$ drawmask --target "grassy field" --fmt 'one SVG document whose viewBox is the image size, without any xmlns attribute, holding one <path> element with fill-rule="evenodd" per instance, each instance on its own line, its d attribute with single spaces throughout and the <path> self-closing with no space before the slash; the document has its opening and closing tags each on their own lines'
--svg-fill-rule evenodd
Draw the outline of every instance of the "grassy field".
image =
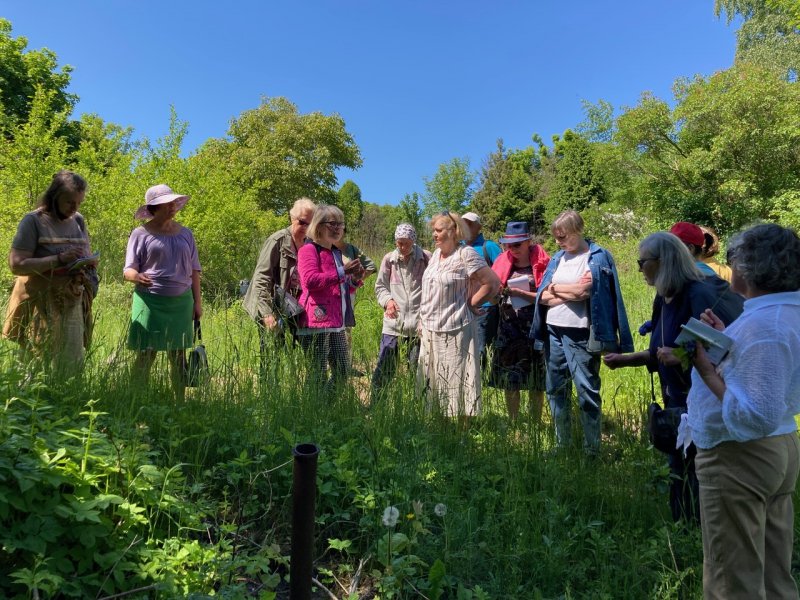
<svg viewBox="0 0 800 600">
<path fill-rule="evenodd" d="M 550 454 L 554 441 L 548 413 L 541 427 L 525 418 L 509 423 L 501 391 L 485 390 L 485 413 L 467 432 L 427 411 L 413 393 L 413 378 L 404 368 L 385 401 L 368 409 L 363 402 L 369 377 L 357 379 L 336 398 L 306 386 L 300 353 L 275 348 L 264 380 L 259 382 L 257 333 L 238 303 L 206 301 L 203 331 L 212 371 L 211 382 L 176 403 L 169 390 L 166 365 L 159 362 L 150 388 L 133 387 L 129 380 L 130 355 L 123 347 L 132 288 L 105 282 L 96 303 L 97 331 L 83 378 L 62 383 L 27 375 L 15 362 L 14 347 L 2 342 L 4 411 L 0 436 L 0 596 L 20 597 L 102 597 L 138 588 L 126 598 L 221 597 L 287 597 L 292 472 L 291 449 L 298 442 L 314 442 L 319 446 L 315 598 L 363 598 L 701 598 L 702 552 L 699 531 L 672 524 L 667 503 L 668 468 L 643 434 L 643 413 L 650 400 L 650 379 L 644 370 L 602 371 L 604 407 L 603 444 L 600 460 L 586 460 L 579 448 L 564 454 Z M 355 365 L 369 374 L 374 366 L 382 319 L 370 283 L 358 292 L 354 344 Z M 636 270 L 634 242 L 613 245 L 633 331 L 649 316 L 652 294 Z M 388 507 L 397 507 L 397 522 L 386 514 Z M 638 349 L 647 341 L 634 334 Z"/>
</svg>

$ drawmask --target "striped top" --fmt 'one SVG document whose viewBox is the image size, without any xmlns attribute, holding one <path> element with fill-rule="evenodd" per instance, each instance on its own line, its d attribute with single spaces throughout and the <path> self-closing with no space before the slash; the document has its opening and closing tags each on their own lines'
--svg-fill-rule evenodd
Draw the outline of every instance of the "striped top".
<svg viewBox="0 0 800 600">
<path fill-rule="evenodd" d="M 66 219 L 61 220 L 41 210 L 41 208 L 26 214 L 19 223 L 16 234 L 12 242 L 12 248 L 32 253 L 32 258 L 39 258 L 56 255 L 75 246 L 82 246 L 85 255 L 90 254 L 89 240 L 83 217 L 79 212 Z"/>
<path fill-rule="evenodd" d="M 482 268 L 488 266 L 486 262 L 471 246 L 460 246 L 450 256 L 442 258 L 439 248 L 434 252 L 424 273 L 422 281 L 422 296 L 420 308 L 420 319 L 422 327 L 429 331 L 440 332 L 455 331 L 468 325 L 476 317 L 469 307 L 470 276 Z"/>
</svg>

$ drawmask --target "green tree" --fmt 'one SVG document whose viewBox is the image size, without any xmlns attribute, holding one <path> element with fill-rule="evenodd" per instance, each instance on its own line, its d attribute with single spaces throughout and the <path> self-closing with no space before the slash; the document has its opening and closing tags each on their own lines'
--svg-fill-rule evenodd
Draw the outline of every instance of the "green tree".
<svg viewBox="0 0 800 600">
<path fill-rule="evenodd" d="M 606 191 L 600 172 L 596 169 L 594 147 L 588 140 L 568 129 L 561 137 L 554 136 L 555 175 L 552 186 L 545 201 L 546 205 L 545 219 L 549 222 L 565 209 L 583 210 L 591 204 L 603 204 L 606 199 Z"/>
<path fill-rule="evenodd" d="M 783 79 L 775 70 L 744 61 L 730 69 L 706 78 L 678 82 L 676 89 L 677 106 L 672 112 L 664 102 L 646 94 L 638 105 L 618 117 L 616 140 L 645 179 L 647 196 L 662 222 L 683 219 L 713 224 L 723 232 L 738 228 L 757 218 L 771 218 L 780 199 L 800 184 L 800 87 Z"/>
<path fill-rule="evenodd" d="M 762 66 L 778 70 L 788 80 L 795 80 L 800 72 L 800 4 L 796 0 L 715 0 L 715 13 L 719 17 L 724 11 L 728 24 L 738 15 L 743 18 L 743 24 L 737 32 L 736 61 L 754 62 Z"/>
<path fill-rule="evenodd" d="M 307 196 L 319 201 L 332 202 L 336 199 L 336 169 L 343 167 L 358 169 L 362 163 L 360 152 L 351 134 L 346 130 L 344 120 L 338 115 L 325 115 L 319 112 L 300 114 L 296 106 L 284 97 L 264 98 L 258 108 L 246 111 L 232 121 L 226 139 L 209 140 L 200 152 L 211 155 L 213 160 L 231 170 L 240 187 L 253 192 L 259 207 L 265 210 L 287 211 L 298 197 Z"/>
<path fill-rule="evenodd" d="M 480 185 L 473 197 L 471 208 L 481 216 L 484 228 L 487 232 L 496 233 L 502 230 L 508 221 L 525 221 L 532 224 L 534 231 L 541 227 L 541 212 L 537 208 L 537 200 L 541 187 L 541 175 L 542 157 L 535 147 L 508 150 L 504 147 L 503 140 L 499 138 L 496 150 L 485 159 L 480 176 Z"/>
<path fill-rule="evenodd" d="M 69 85 L 72 67 L 65 65 L 59 69 L 56 55 L 50 49 L 27 50 L 28 40 L 24 37 L 12 37 L 12 24 L 7 20 L 0 17 L 0 126 L 7 136 L 12 133 L 14 127 L 29 122 L 37 90 L 41 90 L 39 103 L 45 98 L 49 105 L 43 110 L 41 105 L 37 108 L 40 112 L 36 119 L 41 119 L 43 114 L 49 116 L 59 115 L 58 135 L 65 135 L 69 129 L 68 121 L 62 117 L 70 115 L 78 97 L 66 91 Z"/>
<path fill-rule="evenodd" d="M 359 186 L 351 180 L 347 180 L 337 192 L 335 204 L 343 211 L 349 232 L 352 232 L 359 227 L 363 214 L 364 204 Z"/>
<path fill-rule="evenodd" d="M 423 177 L 426 190 L 423 197 L 424 213 L 428 216 L 447 210 L 462 214 L 471 201 L 473 191 L 472 187 L 475 179 L 475 175 L 470 168 L 469 159 L 465 158 L 454 158 L 449 162 L 440 164 L 436 173 L 431 177 Z"/>
</svg>

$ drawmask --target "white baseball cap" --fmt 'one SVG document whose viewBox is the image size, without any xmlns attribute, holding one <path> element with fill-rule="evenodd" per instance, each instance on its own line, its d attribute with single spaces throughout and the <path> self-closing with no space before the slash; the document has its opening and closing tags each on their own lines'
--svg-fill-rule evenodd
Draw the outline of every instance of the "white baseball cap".
<svg viewBox="0 0 800 600">
<path fill-rule="evenodd" d="M 468 212 L 461 216 L 463 217 L 461 218 L 478 224 L 481 224 L 481 220 L 479 216 L 475 213 L 473 212 Z"/>
</svg>

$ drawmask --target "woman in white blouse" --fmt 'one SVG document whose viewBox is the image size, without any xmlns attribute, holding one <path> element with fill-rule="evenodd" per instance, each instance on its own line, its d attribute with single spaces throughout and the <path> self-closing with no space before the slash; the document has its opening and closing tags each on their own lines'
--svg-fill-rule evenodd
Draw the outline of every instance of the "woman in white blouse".
<svg viewBox="0 0 800 600">
<path fill-rule="evenodd" d="M 712 364 L 701 344 L 697 344 L 691 388 L 688 399 L 688 430 L 698 450 L 695 462 L 700 488 L 700 504 L 704 557 L 703 585 L 705 599 L 799 598 L 792 572 L 794 513 L 792 497 L 800 468 L 800 454 L 795 417 L 800 411 L 800 287 L 800 239 L 793 230 L 766 223 L 742 232 L 729 243 L 728 262 L 732 269 L 731 288 L 746 298 L 742 315 L 727 327 L 708 309 L 702 319 L 734 340 L 729 354 L 716 366 Z"/>
<path fill-rule="evenodd" d="M 422 280 L 422 297 L 420 309 L 421 347 L 418 369 L 419 381 L 445 414 L 462 418 L 478 415 L 481 410 L 481 388 L 480 361 L 477 353 L 476 334 L 476 316 L 481 314 L 481 307 L 486 301 L 497 297 L 500 287 L 499 279 L 483 259 L 473 248 L 461 244 L 468 236 L 468 230 L 459 215 L 446 211 L 432 218 L 431 225 L 436 249 L 431 258 Z"/>
</svg>

